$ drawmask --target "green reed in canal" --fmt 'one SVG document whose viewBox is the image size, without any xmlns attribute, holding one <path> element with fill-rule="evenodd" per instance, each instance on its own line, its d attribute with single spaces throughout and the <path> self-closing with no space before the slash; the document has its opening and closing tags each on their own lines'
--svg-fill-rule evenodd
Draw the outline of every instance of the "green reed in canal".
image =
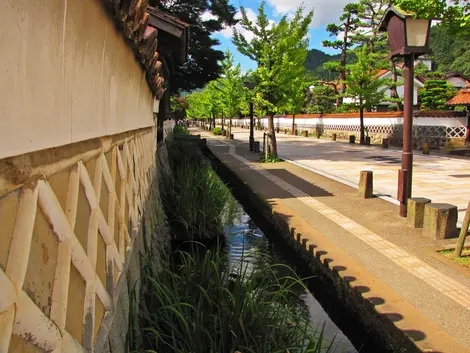
<svg viewBox="0 0 470 353">
<path fill-rule="evenodd" d="M 175 234 L 184 239 L 199 240 L 210 239 L 222 234 L 224 226 L 232 220 L 235 215 L 235 204 L 229 189 L 217 175 L 198 147 L 186 142 L 176 141 L 168 146 L 169 158 L 171 165 L 171 172 L 162 179 L 162 195 L 163 203 L 169 222 L 173 229 Z"/>
<path fill-rule="evenodd" d="M 150 258 L 144 262 L 140 302 L 140 326 L 144 333 L 144 352 L 174 353 L 230 353 L 234 352 L 249 353 L 307 353 L 332 352 L 332 343 L 326 344 L 323 339 L 322 332 L 315 332 L 305 311 L 300 308 L 297 287 L 304 286 L 293 270 L 286 271 L 286 265 L 272 265 L 266 262 L 250 270 L 242 265 L 229 268 L 228 260 L 221 250 L 209 250 L 202 252 L 178 252 L 178 266 L 157 271 Z M 279 266 L 283 267 L 282 271 L 277 271 Z"/>
</svg>

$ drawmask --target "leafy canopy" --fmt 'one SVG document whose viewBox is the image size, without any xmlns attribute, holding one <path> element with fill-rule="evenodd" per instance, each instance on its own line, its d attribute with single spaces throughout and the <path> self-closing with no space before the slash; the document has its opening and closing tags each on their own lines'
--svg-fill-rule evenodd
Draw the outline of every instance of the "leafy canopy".
<svg viewBox="0 0 470 353">
<path fill-rule="evenodd" d="M 424 87 L 419 90 L 419 96 L 421 103 L 421 108 L 424 110 L 445 110 L 451 107 L 446 106 L 446 102 L 450 100 L 457 93 L 454 87 L 444 80 L 429 80 L 425 82 Z"/>
<path fill-rule="evenodd" d="M 384 64 L 377 60 L 376 55 L 368 54 L 366 47 L 363 47 L 355 52 L 359 62 L 347 66 L 349 73 L 344 83 L 346 86 L 346 91 L 345 95 L 354 99 L 360 110 L 369 109 L 377 105 L 385 99 L 385 92 L 389 83 L 388 80 L 377 78 L 376 76 L 380 69 L 383 68 Z"/>
<path fill-rule="evenodd" d="M 240 64 L 234 65 L 234 58 L 229 49 L 226 53 L 224 61 L 221 62 L 222 72 L 222 78 L 219 79 L 219 83 L 220 96 L 226 111 L 225 112 L 230 117 L 234 117 L 239 111 L 243 93 L 243 81 L 241 71 Z"/>
<path fill-rule="evenodd" d="M 221 68 L 217 63 L 224 59 L 224 53 L 214 48 L 220 44 L 218 40 L 212 37 L 213 34 L 223 29 L 225 25 L 233 25 L 237 22 L 235 18 L 236 10 L 227 0 L 149 0 L 149 4 L 177 17 L 190 25 L 189 50 L 189 58 L 187 62 L 180 67 L 175 69 L 176 76 L 173 84 L 171 87 L 173 93 L 182 90 L 189 91 L 203 87 L 210 81 L 218 78 L 221 73 Z M 206 20 L 202 19 L 202 15 L 209 13 L 213 18 Z"/>
<path fill-rule="evenodd" d="M 309 12 L 305 17 L 303 13 L 303 8 L 299 8 L 290 22 L 285 15 L 277 24 L 269 21 L 264 10 L 264 0 L 258 10 L 259 14 L 255 23 L 248 19 L 245 8 L 241 7 L 242 18 L 240 23 L 244 29 L 252 32 L 254 36 L 251 42 L 247 41 L 245 37 L 234 29 L 233 41 L 240 53 L 255 61 L 259 65 L 252 75 L 255 85 L 255 103 L 269 114 L 280 113 L 289 103 L 289 94 L 293 92 L 290 84 L 304 73 L 304 64 L 307 54 L 308 39 L 307 32 L 313 16 L 313 12 Z"/>
</svg>

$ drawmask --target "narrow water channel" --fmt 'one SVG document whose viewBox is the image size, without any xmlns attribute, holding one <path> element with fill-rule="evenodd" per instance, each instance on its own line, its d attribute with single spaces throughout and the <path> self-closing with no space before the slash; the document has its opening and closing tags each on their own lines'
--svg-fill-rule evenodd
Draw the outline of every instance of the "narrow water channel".
<svg viewBox="0 0 470 353">
<path fill-rule="evenodd" d="M 259 258 L 267 259 L 274 264 L 284 264 L 292 266 L 290 262 L 279 248 L 255 223 L 238 202 L 235 201 L 239 209 L 232 225 L 226 226 L 225 231 L 227 238 L 227 249 L 230 263 L 239 266 L 241 262 L 249 271 L 257 265 Z M 357 351 L 351 342 L 330 318 L 321 305 L 310 292 L 304 289 L 300 289 L 300 296 L 303 301 L 299 301 L 299 305 L 304 305 L 309 313 L 313 328 L 321 329 L 324 324 L 324 335 L 326 343 L 334 340 L 334 352 L 341 353 L 352 353 Z"/>
</svg>

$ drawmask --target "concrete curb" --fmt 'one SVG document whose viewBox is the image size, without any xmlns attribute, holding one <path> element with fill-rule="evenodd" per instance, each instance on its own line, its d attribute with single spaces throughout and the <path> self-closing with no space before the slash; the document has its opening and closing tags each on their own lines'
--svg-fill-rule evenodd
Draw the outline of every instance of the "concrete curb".
<svg viewBox="0 0 470 353">
<path fill-rule="evenodd" d="M 369 332 L 371 337 L 377 337 L 377 345 L 381 347 L 379 352 L 468 352 L 434 322 L 406 301 L 384 282 L 373 275 L 344 251 L 329 241 L 326 237 L 315 230 L 304 220 L 296 216 L 292 210 L 276 205 L 271 205 L 261 194 L 254 192 L 237 172 L 231 169 L 227 163 L 222 161 L 208 149 L 209 154 L 219 168 L 220 173 L 233 183 L 241 197 L 263 217 L 276 231 L 276 237 L 288 248 L 295 252 L 307 267 L 319 274 L 325 287 L 339 297 L 348 312 Z M 292 238 L 291 233 L 292 226 L 298 230 Z M 396 321 L 396 315 L 403 317 Z M 420 334 L 425 338 L 416 338 Z M 416 343 L 409 337 L 414 337 Z"/>
</svg>

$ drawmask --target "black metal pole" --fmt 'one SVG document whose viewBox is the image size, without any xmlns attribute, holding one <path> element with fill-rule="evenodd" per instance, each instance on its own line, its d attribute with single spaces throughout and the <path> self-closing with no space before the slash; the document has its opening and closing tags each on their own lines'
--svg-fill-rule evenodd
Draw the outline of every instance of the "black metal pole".
<svg viewBox="0 0 470 353">
<path fill-rule="evenodd" d="M 400 202 L 400 216 L 405 217 L 407 216 L 407 200 L 412 196 L 412 172 L 413 164 L 412 141 L 413 117 L 413 105 L 414 83 L 414 54 L 409 54 L 404 57 L 404 66 L 403 70 L 404 76 L 404 112 L 403 135 L 402 167 L 399 171 L 398 184 L 398 198 Z"/>
<path fill-rule="evenodd" d="M 250 151 L 253 151 L 254 149 L 254 105 L 251 101 L 250 103 L 250 130 L 249 141 Z"/>
</svg>

